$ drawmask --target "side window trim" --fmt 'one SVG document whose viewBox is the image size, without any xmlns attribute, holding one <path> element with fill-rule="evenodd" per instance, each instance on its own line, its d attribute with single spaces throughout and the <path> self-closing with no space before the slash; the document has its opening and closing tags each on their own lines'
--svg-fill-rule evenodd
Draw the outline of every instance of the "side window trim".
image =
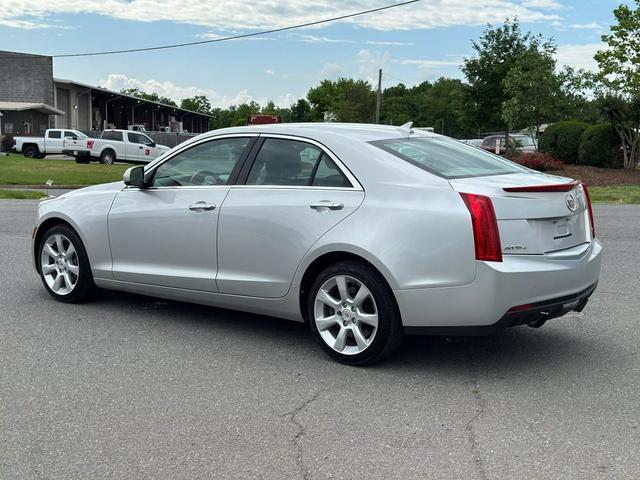
<svg viewBox="0 0 640 480">
<path fill-rule="evenodd" d="M 163 161 L 153 165 L 149 170 L 145 171 L 145 182 L 151 184 L 159 167 L 177 156 L 193 148 L 206 143 L 233 138 L 249 138 L 249 141 L 242 154 L 236 163 L 225 185 L 189 186 L 157 186 L 151 185 L 148 189 L 171 189 L 178 188 L 182 189 L 189 188 L 227 188 L 234 185 L 241 169 L 255 146 L 256 141 L 258 137 L 253 134 L 239 134 L 235 135 L 230 135 L 211 137 L 202 140 L 185 146 L 168 157 L 164 158 Z"/>
<path fill-rule="evenodd" d="M 259 139 L 253 147 L 237 180 L 234 187 L 251 188 L 296 189 L 332 189 L 364 190 L 359 181 L 340 160 L 337 156 L 318 141 L 309 138 L 292 135 L 268 134 L 261 134 Z M 320 149 L 321 153 L 317 159 L 309 181 L 312 182 L 308 185 L 293 186 L 281 185 L 247 185 L 246 182 L 261 147 L 264 142 L 268 138 L 292 140 L 307 143 Z M 316 186 L 310 185 L 314 180 L 319 163 L 325 155 L 331 160 L 350 183 L 351 187 L 334 187 Z"/>
</svg>

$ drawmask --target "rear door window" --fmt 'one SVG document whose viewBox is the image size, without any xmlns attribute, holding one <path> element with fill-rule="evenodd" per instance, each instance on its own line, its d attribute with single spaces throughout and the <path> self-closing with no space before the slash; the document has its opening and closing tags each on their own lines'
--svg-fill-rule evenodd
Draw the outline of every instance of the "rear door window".
<svg viewBox="0 0 640 480">
<path fill-rule="evenodd" d="M 57 130 L 58 131 L 49 131 L 48 137 L 49 136 L 50 139 L 56 138 L 54 139 L 60 139 L 61 137 L 61 131 Z"/>
<path fill-rule="evenodd" d="M 326 153 L 319 147 L 303 141 L 277 138 L 266 138 L 254 161 L 246 181 L 246 185 L 297 186 L 342 187 L 352 187 L 350 182 Z"/>
<path fill-rule="evenodd" d="M 387 152 L 400 159 L 438 176 L 448 179 L 520 173 L 525 173 L 530 171 L 514 163 L 480 149 L 475 148 L 458 141 L 444 137 L 416 137 L 412 138 L 398 138 L 369 142 L 373 145 Z"/>
</svg>

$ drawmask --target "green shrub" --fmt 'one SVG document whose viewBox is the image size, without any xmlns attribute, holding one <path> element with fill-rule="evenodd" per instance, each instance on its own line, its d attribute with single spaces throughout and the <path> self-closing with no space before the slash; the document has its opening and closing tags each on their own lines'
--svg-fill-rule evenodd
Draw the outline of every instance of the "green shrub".
<svg viewBox="0 0 640 480">
<path fill-rule="evenodd" d="M 621 141 L 613 126 L 608 124 L 595 125 L 588 128 L 582 133 L 579 149 L 579 164 L 590 165 L 606 168 L 622 168 L 623 162 L 621 147 Z"/>
<path fill-rule="evenodd" d="M 576 121 L 562 121 L 554 124 L 548 127 L 540 138 L 539 145 L 539 151 L 547 153 L 565 163 L 574 164 L 578 162 L 579 156 L 578 151 L 581 137 L 584 132 L 589 126 L 587 123 Z"/>
</svg>

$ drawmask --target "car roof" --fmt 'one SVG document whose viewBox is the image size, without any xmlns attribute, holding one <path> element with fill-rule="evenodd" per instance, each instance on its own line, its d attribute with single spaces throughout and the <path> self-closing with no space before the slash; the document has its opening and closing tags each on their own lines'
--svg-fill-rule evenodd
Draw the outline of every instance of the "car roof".
<svg viewBox="0 0 640 480">
<path fill-rule="evenodd" d="M 279 123 L 226 128 L 207 132 L 199 137 L 215 136 L 223 134 L 242 133 L 277 134 L 305 137 L 319 139 L 339 136 L 366 142 L 392 138 L 406 138 L 409 133 L 408 127 L 369 124 L 344 123 L 326 122 L 328 123 L 311 122 L 307 123 Z M 411 130 L 411 136 L 434 137 L 440 137 L 440 135 L 415 129 Z"/>
</svg>

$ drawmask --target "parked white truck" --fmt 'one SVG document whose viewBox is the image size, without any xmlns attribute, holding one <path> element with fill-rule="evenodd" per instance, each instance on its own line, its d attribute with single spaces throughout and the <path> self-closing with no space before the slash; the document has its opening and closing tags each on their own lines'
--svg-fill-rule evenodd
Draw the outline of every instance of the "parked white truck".
<svg viewBox="0 0 640 480">
<path fill-rule="evenodd" d="M 79 130 L 67 129 L 46 129 L 44 137 L 19 136 L 14 138 L 15 142 L 15 150 L 19 153 L 23 153 L 24 157 L 35 158 L 43 158 L 47 155 L 56 154 L 62 154 L 64 147 L 64 139 L 68 138 L 74 141 L 83 141 L 89 138 Z"/>
<path fill-rule="evenodd" d="M 100 138 L 90 138 L 78 139 L 66 138 L 64 142 L 63 154 L 75 157 L 77 163 L 88 163 L 92 160 L 98 160 L 103 164 L 112 164 L 116 161 L 120 161 L 140 163 L 148 163 L 169 150 L 169 146 L 157 145 L 152 139 L 142 132 L 115 129 L 103 130 Z"/>
</svg>

